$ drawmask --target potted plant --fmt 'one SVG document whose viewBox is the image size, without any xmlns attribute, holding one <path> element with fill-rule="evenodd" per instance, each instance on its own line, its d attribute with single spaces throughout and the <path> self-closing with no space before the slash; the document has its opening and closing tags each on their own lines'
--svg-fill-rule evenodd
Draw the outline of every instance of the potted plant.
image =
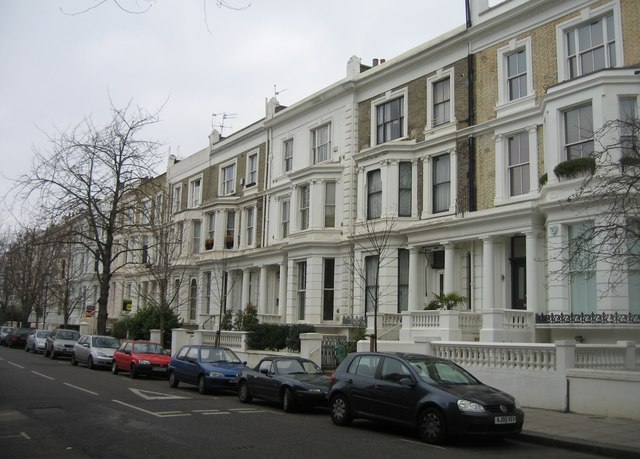
<svg viewBox="0 0 640 459">
<path fill-rule="evenodd" d="M 427 310 L 451 310 L 457 307 L 457 306 L 466 302 L 466 298 L 454 292 L 448 293 L 447 294 L 443 293 L 438 294 L 434 293 L 435 298 L 429 302 L 429 304 L 424 308 Z"/>
<path fill-rule="evenodd" d="M 233 236 L 229 235 L 228 235 L 224 237 L 225 246 L 228 250 L 229 249 L 233 248 L 234 239 Z"/>
<path fill-rule="evenodd" d="M 205 248 L 206 250 L 210 250 L 212 249 L 214 244 L 214 240 L 210 238 L 205 240 Z"/>
<path fill-rule="evenodd" d="M 554 174 L 559 178 L 566 178 L 568 179 L 577 177 L 589 173 L 594 174 L 596 166 L 595 158 L 591 156 L 586 157 L 582 157 L 570 159 L 559 163 L 553 170 Z"/>
</svg>

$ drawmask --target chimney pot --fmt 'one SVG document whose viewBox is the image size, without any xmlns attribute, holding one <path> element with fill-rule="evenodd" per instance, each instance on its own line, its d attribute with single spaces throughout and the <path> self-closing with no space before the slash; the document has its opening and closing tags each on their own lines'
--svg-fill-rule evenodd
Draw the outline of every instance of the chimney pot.
<svg viewBox="0 0 640 459">
<path fill-rule="evenodd" d="M 379 60 L 378 58 L 374 58 L 372 62 L 372 64 L 374 67 L 378 65 L 379 64 Z"/>
</svg>

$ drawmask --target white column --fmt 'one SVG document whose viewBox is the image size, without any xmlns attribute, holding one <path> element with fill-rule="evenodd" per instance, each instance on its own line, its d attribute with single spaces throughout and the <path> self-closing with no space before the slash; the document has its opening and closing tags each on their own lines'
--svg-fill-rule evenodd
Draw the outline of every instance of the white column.
<svg viewBox="0 0 640 459">
<path fill-rule="evenodd" d="M 504 145 L 503 142 L 504 138 L 503 134 L 498 134 L 494 137 L 495 143 L 495 191 L 494 204 L 502 203 L 505 198 L 505 183 L 509 180 L 505 180 L 506 176 L 505 174 L 508 174 L 507 163 L 505 159 Z"/>
<path fill-rule="evenodd" d="M 287 296 L 287 279 L 288 267 L 286 262 L 279 263 L 279 296 L 277 313 L 283 318 L 282 316 L 286 314 Z"/>
<path fill-rule="evenodd" d="M 258 305 L 258 313 L 265 313 L 269 310 L 267 307 L 267 284 L 268 270 L 266 265 L 262 265 L 260 269 Z"/>
<path fill-rule="evenodd" d="M 309 229 L 318 229 L 323 227 L 322 222 L 323 224 L 324 213 L 322 210 L 324 203 L 323 181 L 319 180 L 311 180 L 309 183 Z"/>
<path fill-rule="evenodd" d="M 530 185 L 530 192 L 537 191 L 539 187 L 538 162 L 538 153 L 537 130 L 537 125 L 531 125 L 527 126 L 529 146 L 529 163 Z"/>
<path fill-rule="evenodd" d="M 422 218 L 425 218 L 432 213 L 432 188 L 433 184 L 431 168 L 431 157 L 426 155 L 423 159 L 423 180 L 424 184 L 423 189 L 423 205 Z"/>
<path fill-rule="evenodd" d="M 381 175 L 384 180 L 383 182 L 383 197 L 384 201 L 382 211 L 382 218 L 389 217 L 397 217 L 398 213 L 399 193 L 399 164 L 397 160 L 391 161 L 383 161 L 382 166 Z"/>
<path fill-rule="evenodd" d="M 457 190 L 457 158 L 456 149 L 454 148 L 450 150 L 450 190 L 449 192 L 450 196 L 450 205 L 449 210 L 455 212 L 456 208 Z"/>
<path fill-rule="evenodd" d="M 412 167 L 412 196 L 411 201 L 412 199 L 411 207 L 412 205 L 411 217 L 417 220 L 418 216 L 418 169 L 417 164 L 419 163 L 415 159 L 411 161 Z"/>
<path fill-rule="evenodd" d="M 444 282 L 444 293 L 446 294 L 451 293 L 456 291 L 456 268 L 455 247 L 453 243 L 444 243 L 445 255 Z"/>
<path fill-rule="evenodd" d="M 494 269 L 494 242 L 492 238 L 488 237 L 483 240 L 483 270 L 482 285 L 483 289 L 482 296 L 482 309 L 485 310 L 493 309 L 495 306 Z"/>
<path fill-rule="evenodd" d="M 366 198 L 367 193 L 366 190 L 366 185 L 365 181 L 364 168 L 358 168 L 357 185 L 356 194 L 357 210 L 356 221 L 361 221 L 365 220 Z"/>
<path fill-rule="evenodd" d="M 298 209 L 299 205 L 298 203 L 299 199 L 298 192 L 298 187 L 295 185 L 291 187 L 290 204 L 289 214 L 290 216 L 290 222 L 289 234 L 294 233 L 299 230 L 298 217 Z"/>
<path fill-rule="evenodd" d="M 224 246 L 224 241 L 226 234 L 226 213 L 219 211 L 214 211 L 215 215 L 215 222 L 214 249 L 222 249 Z"/>
<path fill-rule="evenodd" d="M 419 247 L 409 247 L 409 283 L 408 292 L 409 310 L 422 310 L 423 308 L 421 290 L 421 274 L 418 261 L 420 256 L 420 251 Z"/>
<path fill-rule="evenodd" d="M 241 272 L 242 272 L 242 285 L 241 298 L 241 302 L 240 307 L 242 311 L 245 307 L 250 301 L 250 273 L 249 269 L 244 268 Z"/>
<path fill-rule="evenodd" d="M 527 293 L 526 300 L 526 309 L 535 313 L 543 311 L 540 302 L 539 287 L 540 283 L 539 268 L 539 263 L 535 259 L 540 257 L 539 252 L 539 233 L 535 230 L 525 232 L 526 240 L 526 289 Z"/>
</svg>

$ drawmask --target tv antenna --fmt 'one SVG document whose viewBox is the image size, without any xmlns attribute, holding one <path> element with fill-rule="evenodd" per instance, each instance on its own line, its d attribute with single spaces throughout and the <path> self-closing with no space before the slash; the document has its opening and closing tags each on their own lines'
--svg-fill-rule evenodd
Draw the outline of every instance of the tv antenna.
<svg viewBox="0 0 640 459">
<path fill-rule="evenodd" d="M 226 126 L 225 123 L 228 120 L 236 118 L 237 114 L 232 113 L 221 112 L 223 113 L 212 113 L 212 128 L 219 130 L 221 137 L 225 128 L 230 128 L 233 126 Z M 222 120 L 218 123 L 218 117 Z"/>
<path fill-rule="evenodd" d="M 288 89 L 283 89 L 279 91 L 278 92 L 277 87 L 274 83 L 274 97 L 279 97 L 277 96 Z"/>
</svg>

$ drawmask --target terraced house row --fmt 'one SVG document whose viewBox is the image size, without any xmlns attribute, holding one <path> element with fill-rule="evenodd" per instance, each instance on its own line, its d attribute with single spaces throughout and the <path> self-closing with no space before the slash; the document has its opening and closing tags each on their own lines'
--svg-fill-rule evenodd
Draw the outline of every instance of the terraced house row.
<svg viewBox="0 0 640 459">
<path fill-rule="evenodd" d="M 509 0 L 490 6 L 486 0 L 470 1 L 467 24 L 396 57 L 365 64 L 356 55 L 347 61 L 345 78 L 287 107 L 274 98 L 267 102 L 265 118 L 225 138 L 213 130 L 206 148 L 182 159 L 169 158 L 166 173 L 154 179 L 163 189 L 130 218 L 148 219 L 155 209 L 170 207 L 171 237 L 176 238 L 169 288 L 180 301 L 180 313 L 189 328 L 216 329 L 221 308 L 235 312 L 254 304 L 262 322 L 315 324 L 320 331 L 337 332 L 357 317 L 366 317 L 373 328 L 373 311 L 377 305 L 379 339 L 406 341 L 429 338 L 491 342 L 547 342 L 579 336 L 595 342 L 640 341 L 640 277 L 633 272 L 612 290 L 609 283 L 611 267 L 601 261 L 564 268 L 569 261 L 560 248 L 602 214 L 603 199 L 592 199 L 589 206 L 572 207 L 567 200 L 582 183 L 583 175 L 555 175 L 556 166 L 578 158 L 590 158 L 601 145 L 594 135 L 611 120 L 636 119 L 640 89 L 640 3 L 634 0 Z M 125 303 L 140 308 L 161 286 L 140 266 L 151 256 L 146 250 L 158 236 L 142 231 L 127 242 L 141 247 L 142 258 L 127 264 L 113 280 L 108 317 L 116 319 Z M 426 309 L 451 292 L 466 298 L 451 311 Z M 381 251 L 375 248 L 382 235 L 386 236 Z M 615 324 L 606 318 L 618 314 Z"/>
</svg>

